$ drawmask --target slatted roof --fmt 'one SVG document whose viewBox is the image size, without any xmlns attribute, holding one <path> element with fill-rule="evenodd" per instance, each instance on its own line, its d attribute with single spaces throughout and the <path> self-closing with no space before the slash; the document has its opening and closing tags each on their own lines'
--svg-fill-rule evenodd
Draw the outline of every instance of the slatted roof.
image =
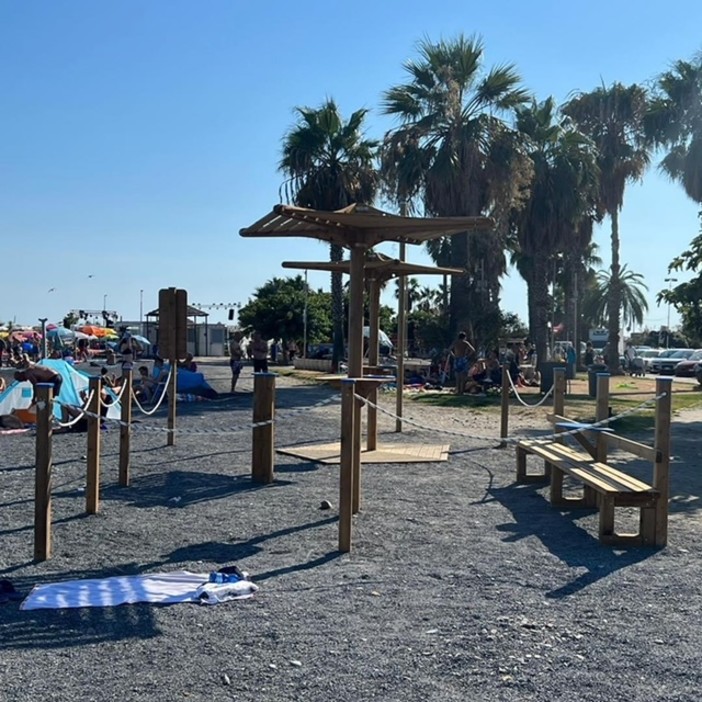
<svg viewBox="0 0 702 702">
<path fill-rule="evenodd" d="M 427 266 L 418 264 L 414 264 L 391 258 L 382 254 L 374 252 L 368 252 L 364 265 L 366 277 L 371 278 L 388 279 L 394 276 L 409 275 L 459 275 L 464 273 L 464 269 Z M 289 268 L 307 270 L 318 270 L 350 274 L 350 260 L 336 262 L 303 262 L 289 261 L 281 263 L 283 268 Z"/>
<path fill-rule="evenodd" d="M 324 211 L 285 205 L 276 205 L 271 212 L 250 226 L 240 229 L 241 237 L 309 237 L 347 247 L 358 246 L 371 247 L 385 241 L 394 241 L 415 244 L 420 244 L 439 237 L 467 231 L 490 230 L 494 227 L 494 220 L 486 217 L 433 217 L 429 218 L 407 217 L 391 214 L 364 204 L 353 204 L 345 208 L 334 211 Z"/>
</svg>

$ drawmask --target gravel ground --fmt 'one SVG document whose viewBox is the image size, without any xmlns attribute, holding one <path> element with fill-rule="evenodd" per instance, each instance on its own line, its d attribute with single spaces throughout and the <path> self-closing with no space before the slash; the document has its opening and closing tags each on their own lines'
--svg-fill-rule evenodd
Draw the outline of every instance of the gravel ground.
<svg viewBox="0 0 702 702">
<path fill-rule="evenodd" d="M 362 511 L 354 520 L 354 552 L 337 554 L 338 466 L 321 466 L 278 455 L 276 484 L 261 488 L 250 483 L 250 433 L 178 435 L 176 447 L 166 447 L 164 435 L 134 433 L 131 487 L 117 487 L 118 431 L 103 433 L 101 513 L 84 516 L 85 435 L 63 435 L 54 437 L 54 556 L 45 563 L 33 564 L 33 436 L 0 436 L 0 578 L 8 578 L 24 593 L 36 584 L 72 579 L 184 569 L 202 573 L 233 562 L 249 572 L 261 589 L 252 600 L 209 606 L 188 605 L 21 611 L 15 603 L 0 605 L 0 701 L 35 700 L 171 700 L 322 700 L 445 701 L 700 700 L 702 633 L 696 619 L 700 609 L 699 496 L 702 492 L 697 439 L 702 414 L 692 412 L 676 419 L 669 547 L 661 550 L 604 548 L 597 543 L 595 512 L 562 513 L 546 503 L 543 486 L 514 486 L 514 451 L 486 448 L 500 429 L 494 414 L 422 406 L 408 401 L 406 413 L 431 426 L 465 430 L 467 436 L 449 438 L 417 430 L 407 431 L 402 440 L 452 443 L 448 463 L 365 466 Z M 251 395 L 243 394 L 223 403 L 180 404 L 180 428 L 225 428 L 250 421 Z M 277 423 L 276 445 L 338 438 L 339 405 L 328 405 Z M 333 394 L 327 388 L 280 377 L 277 390 L 279 408 L 307 407 Z M 542 413 L 522 410 L 510 417 L 510 430 L 519 434 L 546 427 Z M 227 389 L 228 367 L 213 363 L 203 368 L 216 389 Z M 143 424 L 164 425 L 163 411 Z M 251 388 L 250 369 L 246 369 L 241 388 Z M 325 498 L 335 506 L 330 512 L 318 509 Z M 380 426 L 389 431 L 394 422 L 382 417 Z M 394 408 L 394 395 L 382 400 Z M 401 440 L 390 432 L 382 440 Z"/>
</svg>

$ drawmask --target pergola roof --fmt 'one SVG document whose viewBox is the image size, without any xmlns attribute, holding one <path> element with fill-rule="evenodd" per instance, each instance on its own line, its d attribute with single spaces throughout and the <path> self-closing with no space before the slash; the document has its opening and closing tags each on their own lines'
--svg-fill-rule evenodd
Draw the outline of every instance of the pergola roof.
<svg viewBox="0 0 702 702">
<path fill-rule="evenodd" d="M 461 269 L 429 266 L 414 264 L 391 258 L 380 253 L 370 252 L 366 256 L 364 267 L 368 278 L 388 279 L 394 276 L 409 275 L 459 275 L 465 272 Z M 289 261 L 281 263 L 283 268 L 289 268 L 309 270 L 318 270 L 334 272 L 349 273 L 351 264 L 349 260 L 335 262 L 299 262 Z"/>
<path fill-rule="evenodd" d="M 334 211 L 316 210 L 286 205 L 276 205 L 271 212 L 250 226 L 240 230 L 241 237 L 307 237 L 326 241 L 348 247 L 359 246 L 372 247 L 384 241 L 394 241 L 415 244 L 420 244 L 439 237 L 467 231 L 488 230 L 494 228 L 494 220 L 486 217 L 432 217 L 428 218 L 408 217 L 387 213 L 367 205 L 353 204 L 345 208 Z"/>
<path fill-rule="evenodd" d="M 190 305 L 187 305 L 186 312 L 186 317 L 208 317 L 210 313 L 208 313 Z M 159 310 L 158 308 L 146 314 L 147 317 L 159 317 Z"/>
</svg>

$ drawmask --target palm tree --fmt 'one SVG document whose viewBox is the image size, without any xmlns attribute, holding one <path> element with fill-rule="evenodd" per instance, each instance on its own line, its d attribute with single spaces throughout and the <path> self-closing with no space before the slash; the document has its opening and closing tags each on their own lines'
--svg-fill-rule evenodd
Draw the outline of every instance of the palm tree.
<svg viewBox="0 0 702 702">
<path fill-rule="evenodd" d="M 318 108 L 296 107 L 297 122 L 285 135 L 279 168 L 288 178 L 282 189 L 288 199 L 300 206 L 323 210 L 336 210 L 356 202 L 372 204 L 380 181 L 374 164 L 379 143 L 363 138 L 362 126 L 368 111 L 364 109 L 356 110 L 345 122 L 334 99 L 328 99 Z M 331 273 L 332 313 L 334 333 L 334 351 L 333 362 L 335 368 L 343 355 L 344 343 L 342 282 L 340 273 Z M 343 257 L 343 249 L 335 244 L 330 244 L 330 261 L 340 261 Z"/>
<path fill-rule="evenodd" d="M 627 327 L 641 326 L 648 308 L 648 304 L 644 292 L 648 290 L 642 274 L 628 270 L 626 264 L 621 267 L 618 284 L 621 290 L 621 310 L 622 320 Z M 584 301 L 584 310 L 586 315 L 590 317 L 596 326 L 608 324 L 609 302 L 611 294 L 612 278 L 611 271 L 601 270 L 596 272 L 594 285 L 590 287 Z M 610 343 L 610 348 L 614 348 Z"/>
<path fill-rule="evenodd" d="M 687 195 L 697 203 L 702 203 L 702 53 L 693 61 L 676 61 L 671 70 L 662 74 L 657 81 L 658 93 L 651 103 L 645 124 L 647 136 L 657 146 L 666 147 L 670 150 L 660 163 L 660 169 L 673 179 L 679 181 L 683 186 Z"/>
<path fill-rule="evenodd" d="M 608 308 L 608 331 L 610 348 L 618 348 L 620 339 L 620 315 L 623 291 L 620 284 L 620 252 L 619 213 L 622 208 L 626 183 L 641 179 L 649 162 L 648 148 L 644 142 L 644 122 L 649 104 L 647 90 L 637 85 L 624 86 L 618 82 L 609 87 L 604 86 L 593 91 L 576 96 L 563 107 L 564 113 L 573 118 L 581 130 L 591 138 L 597 147 L 600 178 L 598 205 L 611 219 L 611 259 Z M 618 354 L 614 353 L 609 357 L 609 369 L 613 374 L 619 371 Z"/>
<path fill-rule="evenodd" d="M 467 216 L 490 215 L 496 217 L 500 226 L 498 233 L 453 235 L 450 240 L 450 265 L 467 270 L 464 275 L 454 277 L 451 288 L 450 313 L 453 331 L 459 328 L 487 337 L 491 325 L 496 330 L 499 323 L 499 279 L 506 269 L 502 243 L 510 209 L 518 203 L 531 177 L 529 160 L 521 148 L 516 134 L 501 117 L 526 101 L 527 93 L 520 85 L 520 78 L 512 64 L 483 70 L 483 47 L 481 39 L 459 35 L 455 40 L 435 43 L 425 40 L 419 44 L 419 58 L 404 64 L 410 81 L 386 90 L 383 102 L 384 113 L 398 117 L 402 124 L 385 135 L 382 169 L 390 195 L 400 201 L 420 197 L 426 214 L 437 216 Z"/>
<path fill-rule="evenodd" d="M 545 359 L 548 339 L 547 322 L 549 303 L 548 285 L 556 256 L 567 251 L 581 222 L 591 218 L 599 176 L 593 143 L 577 129 L 569 118 L 557 118 L 554 98 L 550 98 L 540 103 L 536 101 L 517 110 L 516 127 L 525 138 L 534 169 L 531 193 L 526 205 L 516 216 L 516 229 L 520 250 L 529 263 L 522 270 L 528 285 L 530 337 L 534 342 L 538 358 Z"/>
<path fill-rule="evenodd" d="M 408 277 L 406 282 L 407 306 L 407 313 L 411 312 L 414 304 L 422 300 L 423 294 L 419 281 L 413 277 Z M 399 279 L 396 279 L 395 297 L 399 299 L 400 291 Z"/>
</svg>

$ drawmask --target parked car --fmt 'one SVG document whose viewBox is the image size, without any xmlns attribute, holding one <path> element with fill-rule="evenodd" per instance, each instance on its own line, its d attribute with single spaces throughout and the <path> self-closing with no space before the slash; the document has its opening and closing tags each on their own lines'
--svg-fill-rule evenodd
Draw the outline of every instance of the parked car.
<svg viewBox="0 0 702 702">
<path fill-rule="evenodd" d="M 644 372 L 651 372 L 651 364 L 654 359 L 659 357 L 663 350 L 661 349 L 648 349 L 640 350 L 640 347 L 637 347 L 638 355 L 642 360 Z"/>
<path fill-rule="evenodd" d="M 679 377 L 695 377 L 695 367 L 702 359 L 702 349 L 696 349 L 689 358 L 678 363 L 675 368 L 675 375 Z"/>
<path fill-rule="evenodd" d="M 694 349 L 666 349 L 659 357 L 652 360 L 651 365 L 651 372 L 663 374 L 674 374 L 676 366 L 679 362 L 687 359 L 694 353 Z"/>
</svg>

